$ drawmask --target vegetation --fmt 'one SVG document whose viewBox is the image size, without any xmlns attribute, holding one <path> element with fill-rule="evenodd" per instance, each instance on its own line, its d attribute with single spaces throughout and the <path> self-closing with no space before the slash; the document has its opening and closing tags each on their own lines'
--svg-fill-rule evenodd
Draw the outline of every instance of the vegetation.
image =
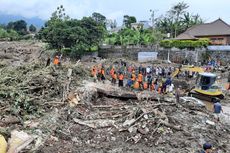
<svg viewBox="0 0 230 153">
<path fill-rule="evenodd" d="M 9 22 L 7 26 L 7 29 L 10 30 L 10 29 L 14 30 L 20 35 L 24 35 L 28 34 L 27 29 L 27 23 L 23 20 L 19 20 L 14 22 Z"/>
<path fill-rule="evenodd" d="M 171 37 L 175 37 L 182 33 L 192 26 L 195 25 L 203 23 L 203 21 L 199 15 L 193 15 L 188 12 L 187 13 L 187 8 L 189 8 L 189 5 L 183 2 L 179 2 L 179 3 L 175 5 L 164 15 L 156 19 L 156 28 L 161 31 L 161 32 L 166 34 L 169 33 L 170 33 Z"/>
<path fill-rule="evenodd" d="M 10 22 L 5 26 L 6 25 L 1 25 L 0 28 L 0 39 L 3 40 L 16 40 L 27 39 L 31 39 L 31 37 L 26 34 L 30 34 L 29 33 L 28 31 L 29 30 L 30 32 L 34 33 L 36 32 L 36 28 L 35 26 L 31 24 L 29 27 L 29 29 L 27 31 L 27 23 L 23 20 L 19 20 L 14 22 Z"/>
<path fill-rule="evenodd" d="M 102 15 L 98 13 L 93 13 L 92 17 L 84 17 L 80 20 L 75 19 L 71 19 L 67 16 L 66 15 L 63 6 L 61 6 L 57 8 L 57 10 L 52 15 L 52 16 L 45 25 L 40 31 L 38 37 L 49 44 L 51 48 L 58 49 L 59 51 L 64 48 L 70 48 L 70 53 L 76 55 L 78 55 L 86 51 L 92 51 L 92 48 L 97 48 L 102 41 L 104 34 L 106 30 L 105 28 L 106 18 Z"/>
<path fill-rule="evenodd" d="M 17 32 L 11 29 L 9 30 L 3 29 L 5 28 L 0 28 L 0 39 L 3 40 L 1 39 L 14 40 L 18 40 L 19 38 L 19 36 Z"/>
<path fill-rule="evenodd" d="M 128 28 L 126 28 L 121 30 L 117 33 L 113 33 L 108 35 L 105 40 L 105 43 L 111 45 L 124 45 L 122 46 L 131 45 L 152 45 L 158 43 L 161 39 L 162 41 L 163 35 L 158 31 L 154 31 L 150 29 L 142 30 L 144 29 L 136 30 Z"/>
<path fill-rule="evenodd" d="M 131 24 L 134 23 L 138 22 L 137 21 L 135 17 L 133 16 L 124 15 L 123 24 L 126 28 L 131 28 Z"/>
<path fill-rule="evenodd" d="M 29 31 L 33 33 L 35 33 L 37 29 L 36 28 L 32 23 L 29 27 Z"/>
<path fill-rule="evenodd" d="M 185 48 L 193 50 L 196 48 L 200 48 L 207 47 L 210 41 L 208 40 L 210 39 L 200 39 L 198 40 L 163 40 L 160 42 L 160 46 L 166 48 L 173 48 L 173 47 L 181 49 L 185 49 Z"/>
</svg>

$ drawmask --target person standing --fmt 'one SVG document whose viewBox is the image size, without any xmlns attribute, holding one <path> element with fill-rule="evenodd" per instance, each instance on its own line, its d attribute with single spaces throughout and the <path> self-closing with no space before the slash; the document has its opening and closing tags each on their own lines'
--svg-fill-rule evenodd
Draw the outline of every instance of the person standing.
<svg viewBox="0 0 230 153">
<path fill-rule="evenodd" d="M 97 71 L 96 66 L 93 66 L 92 70 L 91 71 L 91 75 L 93 78 L 95 83 L 97 80 Z"/>
<path fill-rule="evenodd" d="M 181 96 L 181 87 L 179 86 L 176 90 L 175 96 L 176 100 L 176 101 L 178 104 Z"/>
<path fill-rule="evenodd" d="M 143 77 L 142 72 L 139 72 L 138 77 L 138 82 L 141 87 L 142 89 L 143 87 Z"/>
<path fill-rule="evenodd" d="M 112 84 L 116 84 L 117 76 L 116 71 L 114 71 L 114 73 L 112 77 Z"/>
<path fill-rule="evenodd" d="M 105 70 L 103 66 L 102 65 L 101 72 L 101 79 L 104 84 L 105 82 Z"/>
<path fill-rule="evenodd" d="M 135 70 L 134 72 L 133 70 L 131 77 L 131 84 L 133 85 L 136 80 Z"/>
<path fill-rule="evenodd" d="M 156 94 L 158 91 L 159 85 L 158 78 L 156 78 L 154 82 L 154 87 Z"/>
<path fill-rule="evenodd" d="M 55 66 L 59 65 L 59 56 L 57 54 L 54 59 L 53 63 Z"/>
<path fill-rule="evenodd" d="M 218 99 L 216 99 L 214 103 L 213 110 L 215 117 L 217 120 L 217 121 L 221 121 L 220 120 L 221 111 L 223 113 L 222 105 L 220 104 L 220 100 Z"/>
<path fill-rule="evenodd" d="M 123 85 L 124 75 L 120 72 L 118 77 L 119 81 L 119 87 L 123 87 Z"/>
</svg>

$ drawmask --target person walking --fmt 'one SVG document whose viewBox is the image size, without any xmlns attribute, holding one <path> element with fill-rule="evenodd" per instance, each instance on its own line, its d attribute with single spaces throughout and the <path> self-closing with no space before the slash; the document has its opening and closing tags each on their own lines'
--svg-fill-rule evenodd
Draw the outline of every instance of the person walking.
<svg viewBox="0 0 230 153">
<path fill-rule="evenodd" d="M 220 119 L 221 111 L 223 113 L 222 105 L 220 104 L 220 100 L 216 98 L 214 102 L 213 110 L 215 118 L 218 120 L 216 121 L 220 121 Z"/>
</svg>

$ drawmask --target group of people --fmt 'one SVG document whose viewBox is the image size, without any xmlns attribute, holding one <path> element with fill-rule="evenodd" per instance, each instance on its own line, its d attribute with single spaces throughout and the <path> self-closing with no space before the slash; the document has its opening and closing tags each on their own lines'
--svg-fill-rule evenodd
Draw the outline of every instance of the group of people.
<svg viewBox="0 0 230 153">
<path fill-rule="evenodd" d="M 124 87 L 124 86 L 132 88 L 135 90 L 148 90 L 155 91 L 159 93 L 173 92 L 174 85 L 172 83 L 171 75 L 172 73 L 175 69 L 172 67 L 157 67 L 149 66 L 145 67 L 141 64 L 138 68 L 134 65 L 129 65 L 128 67 L 126 63 L 122 63 L 120 66 L 114 67 L 116 66 L 111 66 L 110 68 L 104 69 L 106 68 L 102 65 L 97 66 L 93 66 L 91 70 L 91 75 L 94 79 L 94 81 L 95 81 L 99 80 L 104 82 L 106 78 L 111 81 L 112 84 L 118 84 L 119 87 Z"/>
</svg>

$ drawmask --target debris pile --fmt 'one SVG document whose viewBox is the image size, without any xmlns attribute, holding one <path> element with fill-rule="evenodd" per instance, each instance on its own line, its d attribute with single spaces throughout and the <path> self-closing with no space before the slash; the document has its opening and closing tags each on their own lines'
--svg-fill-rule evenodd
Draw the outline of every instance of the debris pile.
<svg viewBox="0 0 230 153">
<path fill-rule="evenodd" d="M 125 88 L 119 88 L 113 85 L 108 81 L 94 83 L 92 78 L 88 77 L 92 65 L 102 63 L 108 65 L 111 63 L 116 63 L 116 60 L 99 60 L 83 63 L 85 62 L 64 63 L 59 67 L 50 66 L 46 67 L 44 61 L 32 60 L 20 60 L 19 66 L 15 63 L 11 65 L 9 60 L 5 56 L 4 58 L 7 64 L 0 63 L 0 136 L 0 143 L 6 147 L 6 142 L 8 142 L 8 148 L 12 148 L 13 152 L 40 152 L 44 153 L 59 152 L 108 152 L 112 153 L 125 152 L 189 152 L 196 152 L 201 149 L 201 145 L 205 142 L 211 142 L 216 149 L 216 152 L 229 152 L 230 148 L 230 121 L 217 122 L 213 114 L 205 109 L 203 103 L 197 99 L 189 97 L 181 97 L 180 102 L 176 102 L 173 94 L 160 95 L 156 93 L 148 91 L 135 91 Z M 14 145 L 15 139 L 20 140 L 20 144 Z M 28 58 L 41 56 L 37 54 Z"/>
</svg>

